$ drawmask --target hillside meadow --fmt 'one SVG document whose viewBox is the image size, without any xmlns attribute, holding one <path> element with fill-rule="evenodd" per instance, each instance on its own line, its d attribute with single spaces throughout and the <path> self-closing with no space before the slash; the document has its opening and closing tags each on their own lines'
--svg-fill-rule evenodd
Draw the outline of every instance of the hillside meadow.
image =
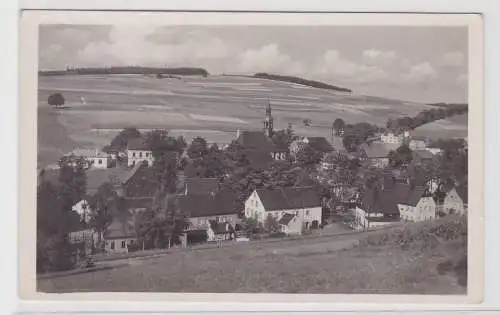
<svg viewBox="0 0 500 315">
<path fill-rule="evenodd" d="M 46 292 L 165 292 L 246 293 L 328 293 L 391 294 L 466 294 L 467 276 L 467 219 L 460 217 L 450 217 L 439 220 L 407 225 L 366 233 L 361 233 L 318 238 L 312 237 L 301 239 L 229 245 L 223 247 L 173 253 L 143 260 L 130 261 L 127 266 L 106 270 L 49 279 L 38 279 L 38 290 Z"/>
<path fill-rule="evenodd" d="M 297 84 L 249 77 L 217 76 L 192 76 L 158 79 L 153 76 L 137 75 L 67 75 L 63 76 L 39 76 L 38 104 L 39 134 L 39 160 L 40 166 L 55 162 L 53 157 L 68 152 L 73 146 L 102 147 L 124 127 L 134 126 L 140 129 L 167 128 L 175 135 L 183 135 L 189 140 L 198 135 L 204 135 L 209 142 L 227 143 L 234 139 L 237 130 L 255 130 L 261 127 L 266 105 L 271 101 L 276 129 L 285 129 L 290 122 L 297 134 L 307 136 L 324 136 L 329 138 L 331 125 L 336 118 L 341 118 L 349 123 L 363 122 L 384 125 L 388 118 L 406 115 L 414 116 L 424 109 L 433 108 L 429 105 L 340 92 L 303 86 Z M 66 109 L 52 109 L 47 103 L 48 95 L 58 91 L 66 98 Z M 457 128 L 464 122 L 452 122 L 440 130 Z M 306 117 L 312 120 L 311 126 L 305 126 L 302 121 Z M 440 136 L 434 129 L 429 134 Z M 53 143 L 61 143 L 61 147 L 54 147 Z"/>
</svg>

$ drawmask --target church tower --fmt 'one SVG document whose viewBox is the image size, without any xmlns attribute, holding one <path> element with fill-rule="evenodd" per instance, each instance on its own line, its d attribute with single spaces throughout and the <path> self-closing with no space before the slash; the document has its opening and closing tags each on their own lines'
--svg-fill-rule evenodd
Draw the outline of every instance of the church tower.
<svg viewBox="0 0 500 315">
<path fill-rule="evenodd" d="M 264 121 L 264 126 L 263 130 L 267 137 L 271 138 L 273 134 L 273 119 L 271 109 L 271 104 L 269 100 L 266 109 L 266 115 Z"/>
</svg>

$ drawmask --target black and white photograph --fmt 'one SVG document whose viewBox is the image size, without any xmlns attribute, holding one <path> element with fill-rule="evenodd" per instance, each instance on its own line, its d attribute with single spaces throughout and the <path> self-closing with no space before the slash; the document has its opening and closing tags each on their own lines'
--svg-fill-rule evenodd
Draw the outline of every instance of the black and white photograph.
<svg viewBox="0 0 500 315">
<path fill-rule="evenodd" d="M 413 295 L 470 296 L 471 292 L 470 219 L 482 213 L 481 202 L 472 202 L 472 198 L 481 198 L 479 186 L 469 188 L 469 137 L 475 152 L 483 149 L 468 129 L 483 127 L 472 122 L 469 112 L 483 104 L 470 104 L 471 23 L 396 23 L 336 23 L 334 14 L 331 23 L 274 23 L 209 23 L 177 23 L 98 19 L 88 23 L 68 21 L 38 24 L 36 42 L 36 104 L 31 107 L 36 117 L 36 197 L 32 195 L 37 210 L 32 212 L 36 237 L 36 291 L 44 294 L 104 292 Z"/>
</svg>

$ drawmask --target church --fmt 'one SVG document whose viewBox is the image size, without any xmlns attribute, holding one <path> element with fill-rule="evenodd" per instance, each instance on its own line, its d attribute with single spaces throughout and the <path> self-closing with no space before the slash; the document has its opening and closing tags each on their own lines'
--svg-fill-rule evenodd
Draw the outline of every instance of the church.
<svg viewBox="0 0 500 315">
<path fill-rule="evenodd" d="M 241 145 L 247 157 L 251 164 L 257 167 L 265 167 L 275 160 L 282 160 L 284 161 L 288 159 L 289 149 L 284 147 L 282 148 L 275 145 L 271 139 L 274 133 L 274 122 L 272 112 L 271 104 L 269 101 L 266 110 L 266 114 L 263 123 L 263 131 L 246 131 L 238 132 L 236 141 Z"/>
</svg>

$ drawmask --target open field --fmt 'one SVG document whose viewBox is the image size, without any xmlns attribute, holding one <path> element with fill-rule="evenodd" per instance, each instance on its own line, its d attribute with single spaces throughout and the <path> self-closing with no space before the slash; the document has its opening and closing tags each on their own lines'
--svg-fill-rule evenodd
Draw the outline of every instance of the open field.
<svg viewBox="0 0 500 315">
<path fill-rule="evenodd" d="M 397 227 L 373 232 L 317 238 L 307 238 L 277 242 L 254 242 L 223 247 L 174 253 L 145 260 L 131 260 L 128 266 L 106 270 L 49 279 L 38 279 L 38 290 L 46 292 L 117 292 L 121 291 L 146 292 L 192 292 L 235 293 L 252 292 L 285 293 L 352 293 L 405 294 L 465 294 L 463 274 L 459 276 L 452 272 L 466 253 L 466 221 L 454 218 Z M 438 265 L 448 262 L 452 265 L 449 270 L 438 272 Z"/>
<path fill-rule="evenodd" d="M 39 120 L 50 119 L 50 123 L 43 122 L 39 123 L 40 153 L 39 161 L 41 165 L 54 162 L 53 158 L 60 150 L 68 151 L 69 146 L 54 149 L 48 142 L 58 142 L 67 135 L 72 142 L 81 146 L 103 146 L 120 130 L 130 125 L 141 129 L 162 128 L 170 129 L 175 134 L 183 134 L 188 140 L 197 135 L 206 135 L 208 142 L 229 143 L 235 136 L 236 130 L 260 129 L 268 99 L 272 102 L 276 129 L 283 129 L 291 122 L 297 134 L 302 135 L 329 137 L 331 124 L 338 116 L 349 123 L 365 121 L 383 126 L 388 118 L 404 115 L 415 115 L 425 108 L 434 108 L 427 105 L 353 94 L 351 95 L 288 83 L 255 78 L 215 76 L 203 77 L 186 77 L 180 79 L 160 79 L 139 75 L 124 75 L 90 76 L 63 76 L 39 77 Z M 46 101 L 49 95 L 61 91 L 69 108 L 60 110 L 49 109 Z M 306 127 L 301 123 L 305 117 L 312 119 L 312 126 Z M 451 122 L 452 126 L 464 126 L 463 122 Z M 199 130 L 209 130 L 213 133 L 198 133 Z M 431 134 L 440 137 L 439 129 Z M 80 102 L 83 96 L 85 103 Z M 50 112 L 58 112 L 51 116 Z"/>
</svg>

